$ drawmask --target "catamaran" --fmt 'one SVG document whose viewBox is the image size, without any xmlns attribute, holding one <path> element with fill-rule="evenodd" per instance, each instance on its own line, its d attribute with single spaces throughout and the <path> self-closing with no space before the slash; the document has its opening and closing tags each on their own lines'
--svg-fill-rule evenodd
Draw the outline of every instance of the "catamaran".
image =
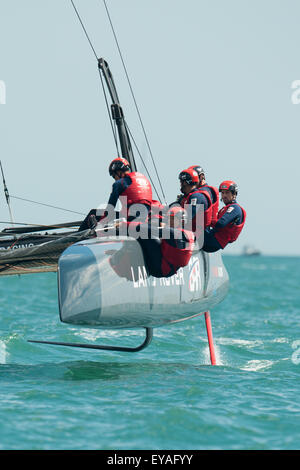
<svg viewBox="0 0 300 470">
<path fill-rule="evenodd" d="M 188 265 L 178 270 L 171 278 L 157 278 L 149 274 L 141 246 L 137 240 L 128 236 L 98 236 L 97 228 L 77 231 L 81 221 L 71 223 L 45 226 L 11 227 L 0 232 L 0 276 L 53 271 L 57 272 L 59 316 L 62 322 L 83 327 L 110 329 L 123 329 L 134 328 L 145 329 L 145 338 L 142 344 L 135 347 L 114 346 L 83 343 L 70 343 L 41 340 L 29 340 L 32 342 L 84 348 L 130 352 L 137 352 L 149 345 L 152 339 L 154 328 L 175 323 L 205 314 L 205 318 L 210 351 L 211 363 L 216 365 L 209 311 L 224 299 L 228 290 L 229 278 L 220 253 L 206 253 L 199 247 L 194 250 Z M 110 117 L 116 128 L 121 155 L 129 161 L 132 171 L 137 171 L 137 166 L 127 125 L 117 92 L 113 77 L 107 62 L 103 58 L 97 59 L 98 69 L 111 98 Z M 60 233 L 56 231 L 66 228 L 73 229 Z M 2 172 L 7 198 L 8 193 Z"/>
</svg>

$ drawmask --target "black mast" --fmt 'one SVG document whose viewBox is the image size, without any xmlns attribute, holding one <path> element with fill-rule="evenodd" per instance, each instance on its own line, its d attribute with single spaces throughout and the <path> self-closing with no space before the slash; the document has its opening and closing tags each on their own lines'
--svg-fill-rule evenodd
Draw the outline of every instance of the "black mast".
<svg viewBox="0 0 300 470">
<path fill-rule="evenodd" d="M 122 155 L 121 156 L 129 161 L 132 171 L 137 171 L 137 168 L 131 144 L 127 129 L 123 111 L 119 103 L 119 100 L 115 85 L 112 74 L 106 61 L 101 57 L 98 61 L 98 66 L 100 73 L 102 72 L 111 97 L 112 103 L 111 108 L 112 118 L 116 123 Z"/>
<path fill-rule="evenodd" d="M 13 225 L 13 219 L 10 204 L 10 198 L 9 193 L 7 188 L 5 179 L 3 170 L 1 161 L 0 160 L 0 165 L 2 176 L 3 183 L 5 196 L 6 198 L 6 203 L 7 201 L 10 217 L 11 222 Z"/>
</svg>

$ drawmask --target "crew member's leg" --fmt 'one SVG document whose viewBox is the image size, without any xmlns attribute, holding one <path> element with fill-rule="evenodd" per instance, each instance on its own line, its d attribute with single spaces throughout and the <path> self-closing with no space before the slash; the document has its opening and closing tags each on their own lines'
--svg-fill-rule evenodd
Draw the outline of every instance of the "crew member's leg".
<svg viewBox="0 0 300 470">
<path fill-rule="evenodd" d="M 162 266 L 161 244 L 160 240 L 155 238 L 146 239 L 138 238 L 137 240 L 140 244 L 143 252 L 146 265 L 148 269 L 149 274 L 155 277 L 162 277 L 161 264 Z"/>
<path fill-rule="evenodd" d="M 205 230 L 204 233 L 204 238 L 203 251 L 208 252 L 215 252 L 223 248 L 221 246 L 219 243 L 214 236 L 215 235 L 208 230 Z"/>
</svg>

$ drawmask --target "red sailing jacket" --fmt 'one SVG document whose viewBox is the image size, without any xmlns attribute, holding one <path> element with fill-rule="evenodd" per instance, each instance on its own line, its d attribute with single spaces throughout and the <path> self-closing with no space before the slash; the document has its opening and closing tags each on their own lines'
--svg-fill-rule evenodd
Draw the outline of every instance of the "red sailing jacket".
<svg viewBox="0 0 300 470">
<path fill-rule="evenodd" d="M 241 208 L 243 215 L 243 221 L 238 225 L 231 223 L 222 228 L 217 232 L 215 233 L 215 237 L 222 247 L 223 248 L 229 243 L 233 242 L 237 239 L 241 232 L 244 226 L 246 219 L 246 212 L 239 204 L 235 203 L 230 203 L 225 206 L 219 211 L 218 216 L 218 220 L 225 214 L 228 209 L 228 205 L 233 205 L 233 204 L 237 205 Z"/>
<path fill-rule="evenodd" d="M 193 196 L 194 195 L 198 193 L 203 194 L 206 196 L 208 203 L 208 207 L 204 212 L 204 226 L 205 228 L 211 225 L 212 217 L 212 202 L 210 193 L 207 190 L 198 188 L 197 190 L 191 192 L 183 197 L 180 202 L 180 203 L 183 208 L 185 204 L 189 204 L 190 200 Z M 194 233 L 198 227 L 194 227 L 194 223 L 193 222 L 192 226 Z"/>
<path fill-rule="evenodd" d="M 126 210 L 123 206 L 120 214 L 127 217 L 128 213 L 128 209 L 130 205 L 135 204 L 146 204 L 151 206 L 152 198 L 152 190 L 151 185 L 148 179 L 142 174 L 138 172 L 132 172 L 126 175 L 131 179 L 132 183 L 122 192 L 121 196 L 127 196 L 127 214 Z"/>
<path fill-rule="evenodd" d="M 189 263 L 192 253 L 194 245 L 194 236 L 193 232 L 181 229 L 184 234 L 188 240 L 186 244 L 185 248 L 181 248 L 175 247 L 169 244 L 167 239 L 161 239 L 161 245 L 162 261 L 161 265 L 162 275 L 166 276 L 175 274 L 180 267 L 184 267 Z"/>
<path fill-rule="evenodd" d="M 212 202 L 212 210 L 211 221 L 211 225 L 214 226 L 218 219 L 219 203 L 219 192 L 217 188 L 206 184 L 203 187 L 203 188 L 208 187 L 214 195 Z M 201 190 L 202 187 L 198 188 Z"/>
</svg>

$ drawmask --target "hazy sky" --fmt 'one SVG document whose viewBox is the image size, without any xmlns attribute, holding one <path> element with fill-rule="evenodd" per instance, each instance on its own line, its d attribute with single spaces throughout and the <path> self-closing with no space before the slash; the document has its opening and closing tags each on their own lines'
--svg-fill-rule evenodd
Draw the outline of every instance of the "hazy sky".
<svg viewBox="0 0 300 470">
<path fill-rule="evenodd" d="M 300 62 L 299 55 L 300 33 L 299 25 L 300 1 L 252 0 L 106 0 L 108 6 L 166 196 L 167 202 L 173 201 L 179 191 L 178 173 L 192 164 L 199 164 L 205 169 L 208 183 L 218 185 L 223 179 L 234 179 L 239 185 L 239 201 L 247 211 L 247 223 L 237 243 L 226 249 L 227 253 L 239 253 L 245 244 L 252 244 L 267 254 L 300 254 L 299 241 L 298 180 L 300 173 L 300 104 L 292 104 L 292 83 L 300 78 Z M 69 0 L 0 0 L 0 155 L 10 194 L 83 213 L 107 201 L 112 185 L 107 169 L 116 152 L 95 59 Z M 98 56 L 106 59 L 110 65 L 128 124 L 157 184 L 151 162 L 102 0 L 75 0 Z M 11 203 L 14 221 L 46 224 L 82 219 L 78 215 L 29 203 L 12 198 Z M 9 214 L 4 195 L 0 190 L 0 221 L 9 221 Z M 139 169 L 143 170 L 137 152 L 135 153 Z"/>
</svg>

